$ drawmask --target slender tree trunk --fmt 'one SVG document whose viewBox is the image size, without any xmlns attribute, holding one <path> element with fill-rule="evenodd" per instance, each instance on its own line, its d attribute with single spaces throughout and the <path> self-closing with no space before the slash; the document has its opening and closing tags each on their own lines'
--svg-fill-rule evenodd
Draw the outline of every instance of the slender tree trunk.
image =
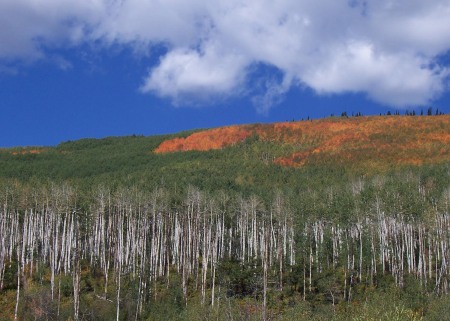
<svg viewBox="0 0 450 321">
<path fill-rule="evenodd" d="M 21 269 L 20 256 L 20 252 L 17 248 L 17 283 L 16 302 L 14 316 L 14 320 L 18 320 L 18 312 L 20 293 L 20 281 Z"/>
</svg>

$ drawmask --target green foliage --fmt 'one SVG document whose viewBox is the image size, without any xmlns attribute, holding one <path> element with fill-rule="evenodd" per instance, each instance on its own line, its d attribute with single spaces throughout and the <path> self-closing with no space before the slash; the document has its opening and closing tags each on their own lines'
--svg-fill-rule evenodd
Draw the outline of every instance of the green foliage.
<svg viewBox="0 0 450 321">
<path fill-rule="evenodd" d="M 174 320 L 183 320 L 182 316 L 186 305 L 183 296 L 180 277 L 176 275 L 172 275 L 170 279 L 169 283 L 164 285 L 160 288 L 161 292 L 158 292 L 154 301 L 150 303 L 147 313 L 147 321 L 154 320 L 161 320 L 162 316 L 164 316 L 164 319 L 169 321 Z"/>
<path fill-rule="evenodd" d="M 431 298 L 430 303 L 427 307 L 425 316 L 424 320 L 431 321 L 431 320 L 436 321 L 449 321 L 450 319 L 449 306 L 450 308 L 450 294 L 447 294 L 447 295 L 440 297 L 435 298 Z"/>
<path fill-rule="evenodd" d="M 363 320 L 381 320 L 385 321 L 396 320 L 422 320 L 422 312 L 407 307 L 407 302 L 399 298 L 391 292 L 386 293 L 381 291 L 369 291 L 364 301 L 357 301 L 339 306 L 333 318 L 335 320 L 352 320 L 356 321 Z"/>
<path fill-rule="evenodd" d="M 219 284 L 225 288 L 227 297 L 235 297 L 242 298 L 246 296 L 257 296 L 261 294 L 262 283 L 261 280 L 261 264 L 256 262 L 247 262 L 244 264 L 238 261 L 230 259 L 232 260 L 222 260 L 218 267 L 218 280 L 220 280 Z"/>
<path fill-rule="evenodd" d="M 182 208 L 186 193 L 192 186 L 206 192 L 230 221 L 237 211 L 235 200 L 255 194 L 261 200 L 262 206 L 270 212 L 275 190 L 282 192 L 294 215 L 293 222 L 296 238 L 297 265 L 284 270 L 284 291 L 278 288 L 277 262 L 273 264 L 269 273 L 268 314 L 271 320 L 425 320 L 448 320 L 449 296 L 436 297 L 431 294 L 433 288 L 425 289 L 413 275 L 405 277 L 403 288 L 396 287 L 393 275 L 378 271 L 371 280 L 361 280 L 351 287 L 352 294 L 349 300 L 350 283 L 349 272 L 344 273 L 342 258 L 335 267 L 330 264 L 332 243 L 323 242 L 324 254 L 318 259 L 326 263 L 319 274 L 314 266 L 312 273 L 312 292 L 304 288 L 305 276 L 309 268 L 305 253 L 309 241 L 300 237 L 306 223 L 319 220 L 336 223 L 343 227 L 352 226 L 356 221 L 384 214 L 426 224 L 437 211 L 448 213 L 450 204 L 450 178 L 449 163 L 414 166 L 388 167 L 387 171 L 366 171 L 360 168 L 351 168 L 348 162 L 330 164 L 317 156 L 316 162 L 301 168 L 288 168 L 274 164 L 271 160 L 311 146 L 294 146 L 260 140 L 257 135 L 252 135 L 243 142 L 222 150 L 181 152 L 158 154 L 152 152 L 162 141 L 174 136 L 136 137 L 111 137 L 99 140 L 87 139 L 64 143 L 37 153 L 23 153 L 11 154 L 12 150 L 0 150 L 0 200 L 8 210 L 16 210 L 21 213 L 30 208 L 44 206 L 45 202 L 51 202 L 55 190 L 71 190 L 68 203 L 85 215 L 93 205 L 96 191 L 101 187 L 113 194 L 124 191 L 133 197 L 148 197 L 156 187 L 164 191 L 160 203 L 172 208 Z M 261 261 L 241 262 L 231 258 L 218 262 L 216 274 L 216 306 L 200 303 L 200 292 L 194 280 L 188 280 L 188 298 L 184 299 L 179 275 L 173 270 L 169 279 L 159 279 L 148 286 L 141 320 L 261 320 L 262 280 Z M 56 293 L 62 295 L 59 304 L 51 298 L 48 266 L 38 266 L 36 273 L 23 284 L 20 317 L 25 320 L 69 319 L 73 317 L 73 287 L 71 275 L 56 277 Z M 82 276 L 80 284 L 80 320 L 114 320 L 116 311 L 115 287 L 111 279 L 105 296 L 103 271 L 82 260 Z M 17 266 L 14 260 L 6 262 L 2 289 L 0 293 L 0 320 L 11 318 L 17 285 Z M 137 305 L 137 280 L 125 274 L 122 280 L 120 320 L 135 319 Z M 363 258 L 370 252 L 368 235 L 364 235 Z M 367 274 L 368 266 L 363 265 L 363 273 Z M 406 131 L 400 139 L 408 139 Z M 176 136 L 188 136 L 188 131 Z M 384 139 L 380 133 L 374 139 Z M 81 221 L 88 220 L 88 216 L 83 216 Z M 366 156 L 355 153 L 356 158 Z M 355 260 L 360 260 L 358 251 Z M 344 258 L 346 249 L 340 255 Z"/>
</svg>

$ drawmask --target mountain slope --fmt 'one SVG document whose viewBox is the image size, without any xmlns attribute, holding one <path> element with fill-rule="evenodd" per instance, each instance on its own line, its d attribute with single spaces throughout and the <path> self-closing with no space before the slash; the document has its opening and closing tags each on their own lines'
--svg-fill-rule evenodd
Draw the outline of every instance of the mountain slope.
<svg viewBox="0 0 450 321">
<path fill-rule="evenodd" d="M 301 190 L 319 182 L 331 184 L 346 177 L 355 177 L 399 170 L 410 167 L 416 169 L 430 167 L 445 172 L 450 160 L 450 115 L 428 117 L 413 116 L 355 117 L 351 118 L 335 117 L 311 121 L 233 126 L 187 132 L 171 135 L 145 137 L 141 136 L 111 137 L 100 139 L 85 139 L 63 143 L 55 147 L 37 147 L 4 149 L 0 150 L 0 179 L 12 179 L 21 181 L 46 180 L 69 180 L 88 188 L 94 184 L 138 184 L 144 186 L 184 187 L 190 184 L 206 190 L 226 189 L 248 193 L 262 193 L 273 188 Z"/>
<path fill-rule="evenodd" d="M 430 117 L 417 117 L 382 116 L 378 117 L 330 118 L 314 121 L 306 121 L 286 123 L 234 126 L 218 128 L 194 133 L 184 138 L 175 138 L 163 141 L 154 152 L 163 153 L 181 151 L 204 151 L 223 148 L 242 142 L 250 137 L 255 137 L 261 141 L 292 146 L 292 153 L 279 156 L 274 159 L 275 163 L 285 166 L 292 166 L 296 167 L 317 163 L 337 163 L 364 164 L 378 167 L 387 164 L 403 165 L 407 164 L 418 165 L 425 163 L 440 163 L 450 160 L 450 116 Z"/>
<path fill-rule="evenodd" d="M 234 126 L 162 136 L 144 137 L 138 136 L 81 140 L 44 148 L 0 149 L 0 319 L 13 319 L 16 312 L 20 320 L 43 319 L 76 320 L 79 311 L 80 319 L 105 320 L 197 320 L 199 315 L 206 320 L 259 320 L 266 316 L 271 320 L 382 320 L 438 320 L 448 313 L 450 278 L 450 215 L 449 117 L 397 117 L 331 118 L 304 122 Z"/>
</svg>

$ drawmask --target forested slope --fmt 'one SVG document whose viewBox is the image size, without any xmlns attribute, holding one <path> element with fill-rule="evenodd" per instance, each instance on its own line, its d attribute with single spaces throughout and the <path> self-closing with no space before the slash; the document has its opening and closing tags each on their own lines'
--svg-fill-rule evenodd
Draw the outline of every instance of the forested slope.
<svg viewBox="0 0 450 321">
<path fill-rule="evenodd" d="M 104 320 L 181 320 L 278 320 L 319 319 L 392 320 L 411 319 L 444 320 L 448 314 L 450 275 L 450 190 L 449 115 L 428 117 L 377 117 L 335 118 L 291 123 L 239 126 L 189 132 L 169 136 L 90 139 L 63 143 L 55 147 L 5 149 L 0 152 L 0 319 L 47 320 L 53 319 Z"/>
</svg>

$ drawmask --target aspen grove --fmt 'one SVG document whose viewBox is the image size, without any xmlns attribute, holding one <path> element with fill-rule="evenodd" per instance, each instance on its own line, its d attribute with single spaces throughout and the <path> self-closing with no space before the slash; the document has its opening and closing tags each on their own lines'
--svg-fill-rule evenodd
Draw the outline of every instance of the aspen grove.
<svg viewBox="0 0 450 321">
<path fill-rule="evenodd" d="M 135 186 L 127 188 L 99 186 L 83 194 L 68 183 L 27 186 L 14 183 L 2 185 L 0 202 L 0 291 L 15 290 L 14 319 L 21 319 L 21 306 L 28 306 L 24 296 L 30 279 L 50 289 L 48 305 L 53 307 L 53 317 L 57 320 L 69 301 L 72 309 L 70 318 L 81 320 L 80 304 L 88 291 L 96 299 L 114 306 L 116 321 L 123 318 L 140 320 L 175 278 L 179 280 L 182 293 L 182 304 L 188 306 L 198 292 L 202 305 L 217 306 L 231 297 L 254 297 L 261 319 L 267 320 L 271 312 L 269 302 L 275 293 L 297 293 L 303 301 L 319 293 L 333 306 L 353 300 L 355 288 L 361 285 L 375 286 L 387 275 L 398 288 L 402 288 L 407 278 L 414 278 L 426 293 L 437 296 L 448 293 L 450 278 L 450 188 L 444 189 L 438 198 L 429 197 L 428 192 L 418 177 L 411 175 L 405 179 L 410 189 L 406 191 L 389 189 L 388 177 L 376 177 L 371 180 L 360 179 L 338 189 L 329 187 L 323 191 L 305 190 L 298 195 L 274 189 L 268 201 L 254 194 L 247 196 L 220 191 L 211 193 L 189 186 L 180 193 L 163 187 L 148 192 Z M 83 290 L 88 274 L 95 274 L 97 285 Z M 341 212 L 340 200 L 351 200 Z M 236 271 L 247 272 L 246 277 L 235 278 Z M 326 280 L 326 287 L 321 287 L 320 280 Z"/>
</svg>

